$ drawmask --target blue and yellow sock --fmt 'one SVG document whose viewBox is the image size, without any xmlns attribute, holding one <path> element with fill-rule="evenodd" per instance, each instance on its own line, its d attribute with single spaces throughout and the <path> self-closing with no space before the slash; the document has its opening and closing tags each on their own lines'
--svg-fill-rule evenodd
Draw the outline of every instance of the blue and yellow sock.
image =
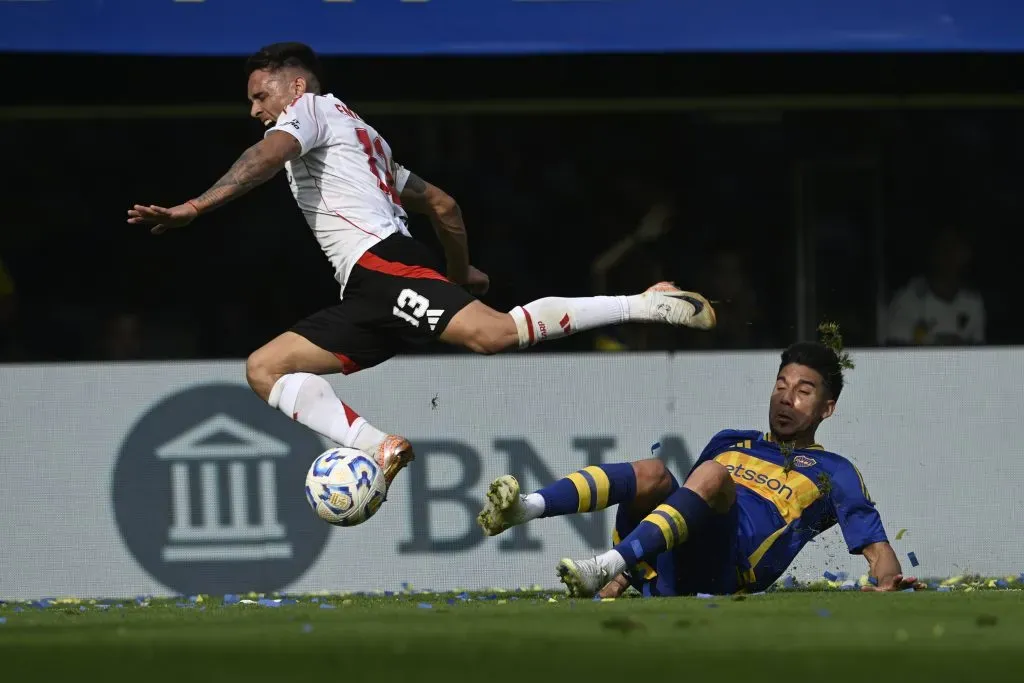
<svg viewBox="0 0 1024 683">
<path fill-rule="evenodd" d="M 633 531 L 614 547 L 614 551 L 621 555 L 628 568 L 636 566 L 641 562 L 649 562 L 658 555 L 686 541 L 690 535 L 698 530 L 713 513 L 707 502 L 691 489 L 681 488 L 673 493 L 660 505 L 640 522 Z"/>
<path fill-rule="evenodd" d="M 596 466 L 590 466 L 571 474 L 536 492 L 544 499 L 544 511 L 541 517 L 549 517 L 601 510 L 613 505 L 632 501 L 636 494 L 636 477 L 631 463 L 618 463 Z"/>
</svg>

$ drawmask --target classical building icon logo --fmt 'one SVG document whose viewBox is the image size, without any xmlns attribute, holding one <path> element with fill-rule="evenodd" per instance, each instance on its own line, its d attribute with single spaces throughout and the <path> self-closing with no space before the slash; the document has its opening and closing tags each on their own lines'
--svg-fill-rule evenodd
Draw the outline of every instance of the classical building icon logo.
<svg viewBox="0 0 1024 683">
<path fill-rule="evenodd" d="M 114 477 L 112 494 L 118 526 L 129 550 L 151 575 L 169 588 L 182 593 L 280 590 L 301 576 L 319 556 L 330 528 L 309 511 L 302 490 L 306 469 L 324 447 L 318 436 L 265 405 L 245 387 L 234 385 L 207 385 L 190 388 L 156 404 L 136 423 L 121 449 Z"/>
</svg>

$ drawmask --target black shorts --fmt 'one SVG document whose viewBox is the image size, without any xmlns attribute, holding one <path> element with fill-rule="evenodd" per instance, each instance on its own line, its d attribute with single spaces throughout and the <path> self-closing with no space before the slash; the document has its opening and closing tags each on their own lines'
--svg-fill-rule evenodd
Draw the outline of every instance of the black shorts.
<svg viewBox="0 0 1024 683">
<path fill-rule="evenodd" d="M 402 352 L 438 339 L 456 313 L 476 299 L 465 290 L 440 274 L 440 265 L 428 248 L 411 238 L 395 233 L 372 247 L 356 262 L 345 286 L 341 303 L 322 310 L 297 323 L 290 330 L 333 354 L 342 361 L 344 375 L 374 366 Z"/>
</svg>

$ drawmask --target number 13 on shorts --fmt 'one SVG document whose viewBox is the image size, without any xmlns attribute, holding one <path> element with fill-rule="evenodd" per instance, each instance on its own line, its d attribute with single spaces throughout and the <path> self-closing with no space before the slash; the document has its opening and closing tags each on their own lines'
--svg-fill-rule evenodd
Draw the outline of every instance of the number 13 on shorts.
<svg viewBox="0 0 1024 683">
<path fill-rule="evenodd" d="M 397 300 L 397 304 L 393 309 L 393 314 L 414 326 L 419 327 L 420 321 L 427 311 L 429 306 L 429 300 L 412 290 L 407 288 L 400 293 Z"/>
</svg>

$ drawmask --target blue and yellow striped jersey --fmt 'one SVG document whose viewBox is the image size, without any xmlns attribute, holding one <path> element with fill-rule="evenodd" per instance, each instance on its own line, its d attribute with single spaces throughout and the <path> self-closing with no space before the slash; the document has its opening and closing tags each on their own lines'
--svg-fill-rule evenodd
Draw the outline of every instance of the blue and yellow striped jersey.
<svg viewBox="0 0 1024 683">
<path fill-rule="evenodd" d="M 850 461 L 817 445 L 784 453 L 770 434 L 747 430 L 724 430 L 715 435 L 707 445 L 694 467 L 708 461 L 718 462 L 728 469 L 736 486 L 739 515 L 739 546 L 747 566 L 739 567 L 747 590 L 763 590 L 775 582 L 785 571 L 807 542 L 838 523 L 850 552 L 858 555 L 866 545 L 887 540 L 882 522 L 859 471 Z"/>
</svg>

